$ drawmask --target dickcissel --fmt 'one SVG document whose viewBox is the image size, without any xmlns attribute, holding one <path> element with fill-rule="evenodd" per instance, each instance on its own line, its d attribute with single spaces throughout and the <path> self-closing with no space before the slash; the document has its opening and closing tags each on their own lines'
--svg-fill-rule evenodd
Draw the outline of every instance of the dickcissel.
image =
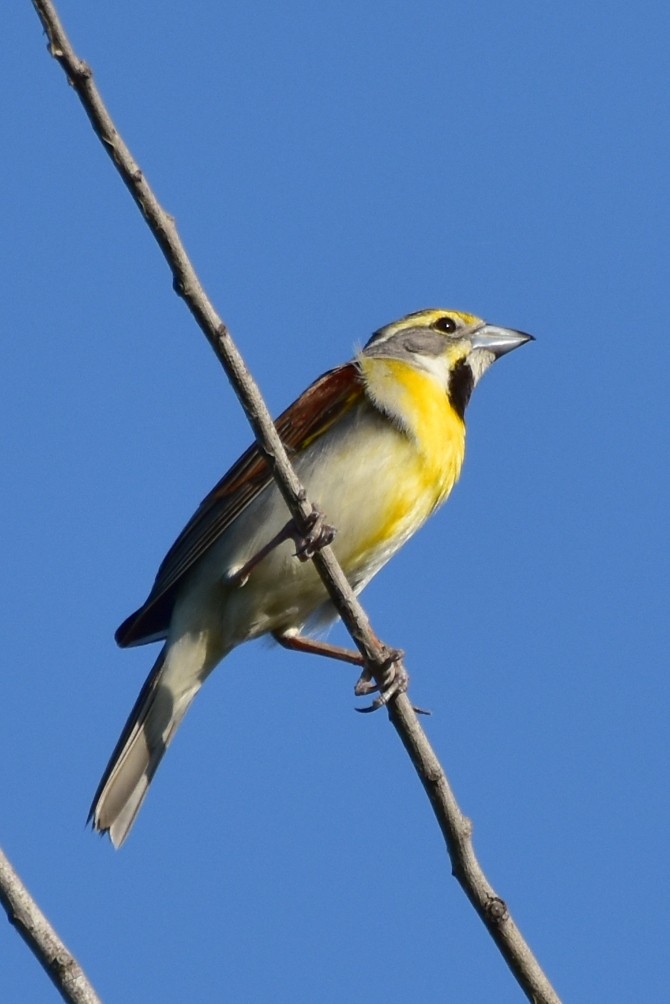
<svg viewBox="0 0 670 1004">
<path fill-rule="evenodd" d="M 447 497 L 460 474 L 465 448 L 464 412 L 474 386 L 495 359 L 532 339 L 531 335 L 489 324 L 469 313 L 427 308 L 377 330 L 353 360 L 322 375 L 277 419 L 276 426 L 310 499 L 318 504 L 335 528 L 334 552 L 354 590 L 358 593 Z M 156 769 L 181 720 L 209 673 L 233 647 L 267 633 L 288 647 L 319 651 L 323 644 L 303 637 L 300 630 L 333 620 L 335 613 L 312 561 L 299 560 L 293 541 L 281 537 L 289 513 L 258 447 L 253 445 L 229 470 L 201 504 L 162 562 L 148 600 L 117 629 L 116 640 L 122 648 L 161 640 L 164 645 L 136 701 L 93 800 L 90 815 L 94 829 L 108 833 L 116 848 L 126 839 Z"/>
</svg>

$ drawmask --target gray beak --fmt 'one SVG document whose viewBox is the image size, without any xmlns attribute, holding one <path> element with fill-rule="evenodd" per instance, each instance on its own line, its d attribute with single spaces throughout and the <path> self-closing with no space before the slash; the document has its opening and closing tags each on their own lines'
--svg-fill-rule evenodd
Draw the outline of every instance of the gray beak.
<svg viewBox="0 0 670 1004">
<path fill-rule="evenodd" d="M 470 338 L 473 349 L 482 349 L 492 352 L 496 359 L 529 341 L 534 340 L 534 336 L 513 329 L 509 329 L 489 324 L 485 324 L 474 332 Z"/>
</svg>

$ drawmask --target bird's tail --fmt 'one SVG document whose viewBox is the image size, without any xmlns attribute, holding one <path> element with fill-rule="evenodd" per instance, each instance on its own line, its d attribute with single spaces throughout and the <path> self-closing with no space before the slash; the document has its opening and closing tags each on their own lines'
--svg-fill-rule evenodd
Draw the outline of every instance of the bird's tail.
<svg viewBox="0 0 670 1004">
<path fill-rule="evenodd" d="M 177 728 L 208 673 L 202 672 L 184 674 L 182 665 L 180 672 L 170 672 L 170 657 L 176 653 L 164 646 L 141 691 L 125 725 L 95 794 L 88 817 L 94 829 L 102 833 L 108 832 L 113 845 L 117 848 L 124 842 L 146 795 L 151 780 Z"/>
</svg>

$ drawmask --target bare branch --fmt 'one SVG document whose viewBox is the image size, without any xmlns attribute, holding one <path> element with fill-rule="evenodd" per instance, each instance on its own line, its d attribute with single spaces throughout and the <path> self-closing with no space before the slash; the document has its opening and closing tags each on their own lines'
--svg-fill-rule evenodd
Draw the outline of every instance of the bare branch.
<svg viewBox="0 0 670 1004">
<path fill-rule="evenodd" d="M 32 0 L 47 34 L 51 53 L 57 59 L 78 95 L 94 129 L 147 222 L 172 271 L 175 290 L 183 298 L 221 362 L 242 405 L 300 533 L 307 533 L 313 509 L 289 462 L 270 415 L 224 323 L 209 301 L 181 242 L 173 219 L 160 205 L 125 143 L 120 137 L 94 83 L 90 67 L 75 54 L 50 0 Z M 446 842 L 454 874 L 479 914 L 528 999 L 539 1004 L 561 1004 L 558 997 L 514 923 L 503 900 L 498 897 L 483 874 L 473 851 L 470 823 L 460 811 L 443 770 L 418 721 L 408 697 L 404 693 L 393 697 L 388 709 L 391 720 L 407 750 L 428 795 Z M 385 683 L 391 649 L 382 643 L 373 632 L 366 615 L 337 562 L 331 548 L 326 546 L 312 557 L 334 605 L 378 683 Z"/>
<path fill-rule="evenodd" d="M 0 901 L 6 910 L 9 921 L 17 930 L 45 970 L 65 1001 L 75 1004 L 100 1004 L 100 1000 L 82 969 L 56 933 L 25 887 L 2 851 L 0 849 Z"/>
</svg>

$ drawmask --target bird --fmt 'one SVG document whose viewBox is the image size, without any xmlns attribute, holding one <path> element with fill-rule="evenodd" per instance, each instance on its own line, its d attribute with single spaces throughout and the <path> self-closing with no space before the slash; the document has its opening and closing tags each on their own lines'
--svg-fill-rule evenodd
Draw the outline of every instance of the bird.
<svg viewBox="0 0 670 1004">
<path fill-rule="evenodd" d="M 496 359 L 534 338 L 527 333 L 490 324 L 470 313 L 433 308 L 416 311 L 377 330 L 353 359 L 322 374 L 276 421 L 276 427 L 308 496 L 334 529 L 333 552 L 357 594 L 449 496 L 460 474 L 465 454 L 465 411 L 476 383 Z M 88 819 L 95 831 L 107 833 L 116 849 L 126 840 L 156 770 L 179 725 L 206 678 L 233 648 L 265 634 L 289 648 L 338 656 L 360 664 L 362 658 L 309 635 L 336 618 L 334 609 L 305 545 L 296 547 L 286 506 L 259 446 L 252 445 L 207 495 L 164 558 L 146 602 L 120 625 L 114 637 L 121 648 L 162 641 L 163 646 L 128 718 L 93 799 Z"/>
</svg>

